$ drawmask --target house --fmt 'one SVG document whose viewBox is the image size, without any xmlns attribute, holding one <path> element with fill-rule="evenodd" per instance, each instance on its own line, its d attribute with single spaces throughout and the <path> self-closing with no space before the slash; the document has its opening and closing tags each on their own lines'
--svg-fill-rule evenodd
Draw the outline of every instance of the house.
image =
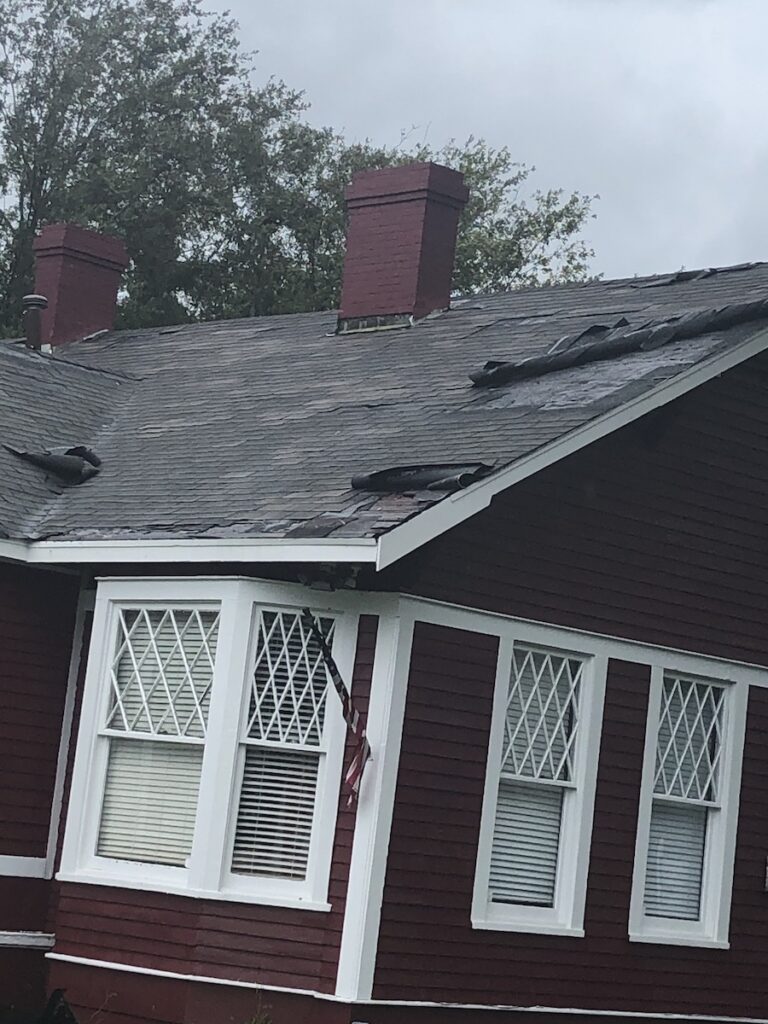
<svg viewBox="0 0 768 1024">
<path fill-rule="evenodd" d="M 10 1013 L 36 1015 L 50 992 L 61 988 L 80 1023 L 454 1024 L 661 1019 L 768 1022 L 768 742 L 768 264 L 528 290 L 449 303 L 457 220 L 467 194 L 460 175 L 437 165 L 417 165 L 357 175 L 348 191 L 349 227 L 341 311 L 121 332 L 110 330 L 125 254 L 120 242 L 71 225 L 47 226 L 36 242 L 38 297 L 28 299 L 27 340 L 0 344 L 0 1000 Z M 342 778 L 360 742 L 346 724 L 306 607 L 328 640 L 372 748 L 356 800 Z"/>
</svg>

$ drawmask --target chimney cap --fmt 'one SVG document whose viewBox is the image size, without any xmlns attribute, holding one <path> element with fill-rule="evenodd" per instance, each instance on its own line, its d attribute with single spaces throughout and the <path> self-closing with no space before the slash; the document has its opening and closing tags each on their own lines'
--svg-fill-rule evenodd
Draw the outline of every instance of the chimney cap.
<svg viewBox="0 0 768 1024">
<path fill-rule="evenodd" d="M 469 198 L 469 189 L 464 183 L 463 173 L 443 165 L 430 162 L 422 162 L 371 170 L 362 170 L 354 173 L 351 181 L 344 192 L 347 203 L 390 197 L 416 198 L 413 194 L 429 193 L 432 198 L 440 197 L 463 206 Z"/>
<path fill-rule="evenodd" d="M 115 236 L 101 233 L 73 223 L 55 223 L 44 226 L 33 242 L 33 249 L 38 259 L 56 255 L 69 254 L 108 266 L 122 273 L 128 265 L 129 259 L 123 240 Z"/>
</svg>

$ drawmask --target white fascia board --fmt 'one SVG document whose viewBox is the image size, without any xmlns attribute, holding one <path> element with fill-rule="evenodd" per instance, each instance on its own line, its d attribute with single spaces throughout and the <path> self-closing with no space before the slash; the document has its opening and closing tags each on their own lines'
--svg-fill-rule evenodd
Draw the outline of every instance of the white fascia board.
<svg viewBox="0 0 768 1024">
<path fill-rule="evenodd" d="M 768 331 L 763 330 L 727 352 L 713 357 L 662 383 L 648 392 L 596 418 L 521 458 L 511 465 L 487 478 L 449 496 L 430 508 L 379 537 L 378 546 L 377 570 L 383 569 L 489 506 L 495 495 L 647 414 L 669 403 L 754 356 L 768 349 Z"/>
<path fill-rule="evenodd" d="M 232 539 L 217 539 L 66 541 L 37 541 L 20 547 L 26 548 L 26 557 L 21 560 L 34 564 L 75 564 L 210 563 L 221 562 L 244 563 L 372 563 L 376 562 L 377 542 L 372 538 L 286 540 L 266 538 Z M 0 558 L 4 552 L 0 546 Z"/>
<path fill-rule="evenodd" d="M 16 540 L 4 539 L 0 539 L 0 560 L 7 560 L 19 562 L 28 562 L 30 545 L 28 542 Z"/>
<path fill-rule="evenodd" d="M 55 938 L 53 934 L 49 933 L 26 931 L 0 931 L 0 947 L 13 947 L 27 949 L 50 949 L 54 946 Z"/>
</svg>

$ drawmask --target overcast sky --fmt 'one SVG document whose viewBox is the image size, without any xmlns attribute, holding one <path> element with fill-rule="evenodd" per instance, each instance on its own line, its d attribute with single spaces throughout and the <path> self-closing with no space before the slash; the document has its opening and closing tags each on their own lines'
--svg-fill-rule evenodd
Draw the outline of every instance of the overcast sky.
<svg viewBox="0 0 768 1024">
<path fill-rule="evenodd" d="M 208 0 L 210 8 L 229 9 L 240 22 L 244 47 L 258 50 L 259 76 L 278 76 L 295 88 L 304 89 L 312 105 L 310 120 L 342 129 L 348 137 L 396 144 L 403 129 L 416 125 L 415 136 L 437 145 L 452 137 L 482 136 L 495 146 L 508 145 L 517 159 L 536 166 L 535 184 L 600 194 L 587 234 L 596 252 L 592 270 L 613 276 L 768 259 L 768 0 L 375 0 Z"/>
</svg>

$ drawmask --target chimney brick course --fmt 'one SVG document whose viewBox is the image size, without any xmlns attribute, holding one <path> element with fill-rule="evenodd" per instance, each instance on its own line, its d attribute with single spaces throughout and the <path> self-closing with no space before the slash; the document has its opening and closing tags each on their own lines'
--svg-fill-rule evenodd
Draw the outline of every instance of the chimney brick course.
<svg viewBox="0 0 768 1024">
<path fill-rule="evenodd" d="M 433 162 L 357 173 L 346 191 L 348 225 L 339 322 L 340 331 L 399 324 L 449 306 L 458 221 L 469 194 L 461 173 Z"/>
<path fill-rule="evenodd" d="M 36 261 L 35 292 L 48 299 L 48 308 L 41 313 L 41 343 L 55 346 L 113 327 L 120 279 L 129 262 L 123 240 L 72 224 L 52 224 L 43 228 L 33 244 Z"/>
</svg>

